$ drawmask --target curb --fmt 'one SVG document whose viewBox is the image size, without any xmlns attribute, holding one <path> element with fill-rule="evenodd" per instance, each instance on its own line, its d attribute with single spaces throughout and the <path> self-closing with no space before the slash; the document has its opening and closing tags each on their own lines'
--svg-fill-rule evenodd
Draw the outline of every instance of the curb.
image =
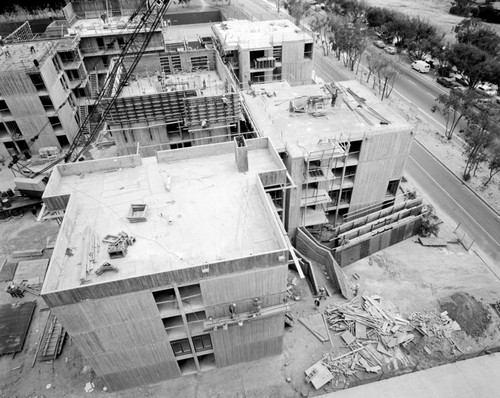
<svg viewBox="0 0 500 398">
<path fill-rule="evenodd" d="M 452 175 L 463 185 L 467 187 L 471 193 L 472 193 L 479 199 L 494 213 L 500 218 L 500 213 L 487 202 L 473 190 L 470 186 L 465 183 L 461 177 L 460 177 L 454 172 L 445 164 L 429 150 L 415 137 L 414 139 L 416 143 L 421 146 L 424 150 L 438 162 Z"/>
</svg>

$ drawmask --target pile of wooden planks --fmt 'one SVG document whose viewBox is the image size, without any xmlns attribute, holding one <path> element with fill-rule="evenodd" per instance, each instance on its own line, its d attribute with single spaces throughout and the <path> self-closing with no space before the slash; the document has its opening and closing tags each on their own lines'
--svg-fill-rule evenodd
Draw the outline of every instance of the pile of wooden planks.
<svg viewBox="0 0 500 398">
<path fill-rule="evenodd" d="M 332 375 L 342 376 L 346 379 L 352 376 L 358 378 L 362 376 L 356 372 L 379 373 L 398 369 L 400 365 L 405 366 L 414 366 L 414 361 L 410 354 L 412 349 L 421 345 L 427 337 L 436 337 L 449 340 L 453 345 L 452 332 L 460 330 L 459 324 L 450 318 L 446 311 L 438 314 L 435 310 L 411 313 L 407 319 L 403 319 L 396 308 L 388 300 L 384 300 L 378 295 L 357 296 L 347 303 L 337 303 L 328 305 L 324 312 L 326 323 L 331 331 L 336 332 L 350 351 L 336 355 L 327 352 L 323 358 L 306 371 L 306 375 L 309 380 L 315 376 L 313 370 L 327 368 Z M 309 316 L 306 323 L 304 318 L 299 320 L 321 341 L 326 341 L 325 334 L 318 325 L 313 326 L 313 322 Z M 423 349 L 430 356 L 433 352 L 425 345 Z M 322 375 L 321 380 L 329 379 Z"/>
<path fill-rule="evenodd" d="M 373 373 L 379 373 L 392 367 L 397 368 L 398 361 L 405 365 L 411 365 L 412 359 L 402 352 L 401 347 L 406 347 L 414 338 L 414 327 L 406 320 L 401 317 L 396 310 L 390 309 L 388 305 L 383 304 L 380 296 L 357 296 L 346 304 L 331 304 L 325 309 L 326 320 L 330 330 L 337 332 L 350 350 L 349 352 L 336 356 L 328 353 L 319 361 L 333 374 L 341 374 L 346 377 L 354 376 L 358 371 Z"/>
</svg>

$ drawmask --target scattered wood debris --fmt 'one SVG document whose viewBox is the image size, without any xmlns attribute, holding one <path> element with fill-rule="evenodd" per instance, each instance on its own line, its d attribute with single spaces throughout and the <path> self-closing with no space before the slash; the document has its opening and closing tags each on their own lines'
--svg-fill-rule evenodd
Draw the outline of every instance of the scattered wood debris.
<svg viewBox="0 0 500 398">
<path fill-rule="evenodd" d="M 450 340 L 452 331 L 460 330 L 460 326 L 444 312 L 439 314 L 434 311 L 419 312 L 411 313 L 408 319 L 404 319 L 389 301 L 383 301 L 379 295 L 364 296 L 357 296 L 347 303 L 337 303 L 328 305 L 325 311 L 325 316 L 329 329 L 338 333 L 350 351 L 337 356 L 328 353 L 306 371 L 306 381 L 312 381 L 316 376 L 313 372 L 316 368 L 319 379 L 317 384 L 324 385 L 320 383 L 326 379 L 323 373 L 323 367 L 327 368 L 332 375 L 336 375 L 347 377 L 356 376 L 357 371 L 372 373 L 378 373 L 392 369 L 397 370 L 400 365 L 405 366 L 413 365 L 413 358 L 407 354 L 417 346 L 414 340 L 420 340 L 425 336 L 435 336 Z M 323 342 L 319 335 L 324 334 L 314 329 L 310 331 Z M 432 350 L 424 345 L 423 349 L 428 355 L 432 355 Z M 300 320 L 306 327 L 311 326 L 305 324 Z"/>
</svg>

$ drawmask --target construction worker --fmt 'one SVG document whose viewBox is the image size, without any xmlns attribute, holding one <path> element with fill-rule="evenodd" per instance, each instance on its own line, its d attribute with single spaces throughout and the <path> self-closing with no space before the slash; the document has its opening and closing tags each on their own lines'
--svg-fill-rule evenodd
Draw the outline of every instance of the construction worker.
<svg viewBox="0 0 500 398">
<path fill-rule="evenodd" d="M 236 303 L 232 303 L 229 307 L 230 317 L 232 319 L 236 318 L 235 317 L 236 311 Z"/>
<path fill-rule="evenodd" d="M 256 315 L 260 315 L 262 301 L 261 299 L 257 297 L 258 298 L 254 298 L 253 304 L 254 308 L 254 312 Z"/>
<path fill-rule="evenodd" d="M 319 310 L 320 305 L 320 301 L 319 297 L 316 297 L 314 301 L 315 310 Z"/>
<path fill-rule="evenodd" d="M 322 286 L 319 290 L 319 299 L 321 300 L 325 300 L 327 299 L 326 292 L 325 288 L 323 287 Z"/>
</svg>

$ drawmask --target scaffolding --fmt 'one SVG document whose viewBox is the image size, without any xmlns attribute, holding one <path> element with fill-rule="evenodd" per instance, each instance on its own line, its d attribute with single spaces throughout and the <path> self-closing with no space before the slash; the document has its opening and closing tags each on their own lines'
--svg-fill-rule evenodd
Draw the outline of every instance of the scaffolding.
<svg viewBox="0 0 500 398">
<path fill-rule="evenodd" d="M 330 139 L 320 139 L 317 147 L 328 146 L 327 148 L 311 151 L 301 147 L 307 155 L 304 157 L 305 167 L 305 171 L 303 177 L 303 184 L 300 201 L 301 213 L 301 224 L 305 226 L 310 226 L 320 224 L 324 224 L 327 220 L 325 213 L 330 209 L 335 209 L 335 218 L 337 218 L 339 205 L 345 178 L 345 174 L 350 148 L 350 138 L 344 140 L 341 134 L 338 140 Z M 331 197 L 330 193 L 340 177 L 339 189 L 339 192 L 336 198 Z M 333 170 L 336 170 L 342 167 L 342 173 L 339 178 L 335 175 Z M 311 206 L 316 207 L 312 212 L 307 210 Z M 321 206 L 321 210 L 317 212 L 317 206 Z"/>
</svg>

